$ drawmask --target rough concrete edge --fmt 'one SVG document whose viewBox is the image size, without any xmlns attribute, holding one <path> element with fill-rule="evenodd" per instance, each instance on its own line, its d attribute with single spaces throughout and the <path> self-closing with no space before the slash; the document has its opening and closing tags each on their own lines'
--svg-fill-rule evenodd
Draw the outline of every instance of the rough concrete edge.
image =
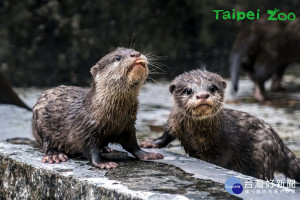
<svg viewBox="0 0 300 200">
<path fill-rule="evenodd" d="M 109 179 L 104 175 L 108 172 L 104 170 L 89 170 L 93 167 L 87 165 L 88 161 L 78 161 L 71 159 L 64 163 L 49 165 L 50 164 L 41 163 L 41 159 L 43 153 L 28 145 L 19 145 L 11 144 L 0 140 L 0 190 L 5 187 L 5 191 L 11 192 L 12 196 L 14 189 L 16 192 L 27 191 L 27 195 L 32 191 L 38 190 L 33 185 L 39 183 L 42 185 L 47 184 L 43 187 L 40 186 L 43 191 L 42 194 L 46 194 L 49 199 L 53 198 L 60 199 L 62 198 L 59 196 L 49 196 L 51 194 L 50 190 L 62 195 L 66 195 L 64 191 L 69 191 L 71 187 L 67 187 L 65 186 L 59 189 L 51 181 L 69 184 L 78 185 L 72 192 L 77 195 L 78 191 L 89 190 L 88 192 L 81 192 L 80 195 L 71 198 L 72 199 L 78 199 L 78 196 L 82 199 L 92 199 L 101 197 L 105 199 L 132 199 L 188 199 L 180 194 L 163 194 L 155 192 L 145 191 L 137 191 L 129 189 L 119 181 Z M 16 175 L 13 170 L 22 171 L 25 176 Z M 22 194 L 27 200 L 26 193 L 21 192 L 18 197 L 22 198 Z M 7 185 L 5 186 L 7 179 L 11 186 Z M 47 185 L 48 184 L 53 187 L 48 188 Z M 89 195 L 88 198 L 81 195 Z M 72 195 L 71 191 L 68 195 Z M 60 187 L 63 184 L 59 184 Z"/>
<path fill-rule="evenodd" d="M 43 154 L 32 147 L 27 145 L 15 145 L 0 141 L 0 169 L 0 190 L 6 179 L 12 181 L 12 189 L 8 184 L 5 191 L 10 191 L 15 189 L 15 187 L 19 188 L 18 191 L 26 191 L 28 192 L 37 190 L 33 185 L 39 183 L 43 186 L 43 176 L 45 186 L 41 188 L 43 194 L 51 195 L 51 191 L 57 191 L 62 195 L 66 195 L 65 192 L 71 189 L 71 185 L 76 186 L 74 194 L 79 194 L 74 198 L 91 199 L 101 197 L 105 199 L 113 199 L 115 198 L 122 199 L 187 199 L 181 195 L 161 194 L 146 191 L 134 191 L 121 184 L 114 180 L 110 180 L 105 177 L 106 171 L 102 170 L 93 171 L 88 169 L 92 166 L 86 165 L 87 161 L 75 161 L 72 159 L 67 162 L 56 165 L 43 164 L 40 160 Z M 165 156 L 165 160 L 160 160 L 154 161 L 170 165 L 177 167 L 190 174 L 195 178 L 205 179 L 224 184 L 227 178 L 234 176 L 240 178 L 256 180 L 255 178 L 243 175 L 239 173 L 219 167 L 191 157 L 184 156 L 158 149 L 146 150 L 148 151 L 159 152 Z M 251 199 L 257 195 L 249 197 L 247 194 L 235 195 L 240 198 Z M 25 176 L 14 176 L 14 170 L 23 171 Z M 295 199 L 295 196 L 285 195 L 280 195 L 281 198 Z M 65 183 L 62 189 L 50 182 L 53 181 L 60 184 Z M 259 195 L 265 199 L 272 199 L 271 195 Z M 123 150 L 117 146 L 113 146 L 114 149 Z M 64 171 L 72 168 L 72 172 Z M 20 193 L 21 197 L 27 193 Z M 51 187 L 46 187 L 48 183 Z M 90 195 L 91 196 L 83 196 L 81 195 Z M 28 188 L 31 185 L 32 189 Z M 52 198 L 58 198 L 54 196 Z M 29 160 L 24 160 L 24 158 Z"/>
<path fill-rule="evenodd" d="M 108 189 L 104 187 L 100 187 L 96 184 L 89 183 L 86 181 L 77 179 L 71 176 L 68 177 L 52 171 L 36 167 L 29 164 L 17 161 L 1 154 L 0 157 L 1 162 L 0 167 L 0 172 L 1 176 L 0 180 L 0 198 L 7 199 L 23 198 L 26 199 L 61 199 L 62 197 L 65 199 L 96 199 L 100 198 L 107 199 L 132 199 L 137 200 L 142 198 L 135 197 L 129 194 L 122 193 L 115 190 Z"/>
</svg>

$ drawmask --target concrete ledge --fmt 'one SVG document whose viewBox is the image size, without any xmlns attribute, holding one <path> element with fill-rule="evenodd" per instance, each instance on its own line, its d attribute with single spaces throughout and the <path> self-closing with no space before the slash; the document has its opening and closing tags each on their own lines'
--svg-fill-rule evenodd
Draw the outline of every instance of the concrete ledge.
<svg viewBox="0 0 300 200">
<path fill-rule="evenodd" d="M 224 191 L 223 185 L 209 180 L 199 180 L 194 178 L 180 169 L 172 166 L 156 162 L 152 162 L 138 161 L 130 158 L 118 161 L 120 168 L 113 170 L 101 170 L 88 165 L 87 161 L 83 160 L 69 160 L 68 162 L 60 164 L 45 164 L 41 162 L 42 153 L 33 147 L 26 145 L 16 145 L 1 141 L 0 146 L 0 195 L 1 199 L 197 199 L 202 198 L 206 199 L 223 198 L 236 198 Z"/>
<path fill-rule="evenodd" d="M 247 199 L 255 199 L 259 197 L 266 199 L 280 199 L 285 198 L 292 199 L 296 199 L 300 196 L 296 194 L 278 194 L 277 196 L 266 194 L 241 194 L 236 196 L 232 196 L 224 190 L 224 183 L 228 177 L 237 177 L 243 182 L 248 179 L 255 180 L 254 178 L 245 176 L 241 174 L 212 165 L 196 159 L 167 152 L 162 150 L 157 150 L 164 155 L 165 159 L 158 162 L 147 161 L 138 161 L 129 157 L 126 159 L 117 161 L 120 167 L 113 170 L 101 170 L 90 166 L 86 160 L 70 159 L 68 162 L 59 164 L 47 164 L 41 163 L 42 152 L 38 149 L 29 145 L 19 145 L 0 141 L 0 197 L 2 199 L 201 199 L 235 199 L 239 197 Z M 112 147 L 121 150 L 117 145 Z"/>
<path fill-rule="evenodd" d="M 129 195 L 111 190 L 81 181 L 72 177 L 66 177 L 57 173 L 47 170 L 31 166 L 25 163 L 19 162 L 0 156 L 1 165 L 0 166 L 0 174 L 1 178 L 0 185 L 0 199 L 130 199 L 139 199 Z"/>
</svg>

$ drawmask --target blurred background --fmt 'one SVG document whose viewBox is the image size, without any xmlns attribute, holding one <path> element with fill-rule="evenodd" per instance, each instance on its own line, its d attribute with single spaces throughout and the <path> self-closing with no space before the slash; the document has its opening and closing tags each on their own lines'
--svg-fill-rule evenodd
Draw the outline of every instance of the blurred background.
<svg viewBox="0 0 300 200">
<path fill-rule="evenodd" d="M 13 85 L 18 87 L 37 86 L 54 86 L 62 84 L 72 84 L 86 86 L 90 85 L 91 77 L 89 71 L 90 67 L 106 54 L 119 46 L 129 47 L 135 44 L 134 48 L 144 53 L 152 52 L 156 55 L 166 57 L 160 63 L 165 64 L 164 71 L 150 76 L 156 80 L 163 78 L 171 79 L 184 71 L 205 66 L 209 70 L 219 73 L 225 77 L 229 77 L 228 62 L 229 53 L 238 31 L 252 21 L 246 20 L 239 22 L 233 20 L 227 21 L 215 19 L 215 14 L 212 10 L 217 9 L 247 11 L 260 9 L 261 15 L 269 9 L 279 8 L 283 13 L 295 12 L 299 17 L 300 9 L 300 2 L 296 0 L 279 1 L 275 0 L 266 1 L 260 0 L 255 1 L 251 0 L 244 1 L 230 0 L 225 1 L 219 0 L 194 0 L 178 1 L 174 0 L 164 1 L 145 0 L 141 1 L 131 0 L 122 1 L 116 0 L 88 0 L 84 1 L 72 0 L 25 0 L 21 1 L 13 0 L 0 0 L 0 70 Z"/>
</svg>

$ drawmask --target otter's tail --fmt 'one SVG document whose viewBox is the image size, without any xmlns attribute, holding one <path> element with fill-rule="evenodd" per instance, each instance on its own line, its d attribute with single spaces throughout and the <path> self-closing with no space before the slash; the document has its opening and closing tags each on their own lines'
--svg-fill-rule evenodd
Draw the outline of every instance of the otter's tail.
<svg viewBox="0 0 300 200">
<path fill-rule="evenodd" d="M 254 38 L 251 33 L 251 29 L 250 31 L 248 27 L 247 29 L 242 30 L 237 37 L 237 38 L 231 51 L 229 61 L 230 74 L 232 82 L 232 94 L 234 94 L 238 91 L 239 71 L 241 65 L 241 61 L 242 59 L 247 53 L 251 45 L 253 44 Z"/>
<path fill-rule="evenodd" d="M 30 109 L 19 97 L 14 91 L 8 82 L 2 74 L 0 72 L 0 103 L 8 104 L 12 104 L 26 109 L 30 111 L 31 111 L 31 107 Z"/>
<path fill-rule="evenodd" d="M 295 180 L 300 183 L 300 161 L 286 146 L 285 149 L 285 154 L 286 154 L 284 158 L 282 159 L 281 160 L 281 172 L 283 173 L 290 178 Z"/>
</svg>

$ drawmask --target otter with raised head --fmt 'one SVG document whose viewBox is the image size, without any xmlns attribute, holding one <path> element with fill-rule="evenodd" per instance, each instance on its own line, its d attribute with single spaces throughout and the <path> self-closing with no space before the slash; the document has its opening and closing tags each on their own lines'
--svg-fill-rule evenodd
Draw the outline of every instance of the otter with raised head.
<svg viewBox="0 0 300 200">
<path fill-rule="evenodd" d="M 123 48 L 119 48 L 105 56 L 91 68 L 91 72 L 93 79 L 91 89 L 69 86 L 61 86 L 45 91 L 39 99 L 33 109 L 32 129 L 34 136 L 45 152 L 42 162 L 57 163 L 68 160 L 68 156 L 84 156 L 95 166 L 101 168 L 113 168 L 117 167 L 117 163 L 105 161 L 101 156 L 101 151 L 107 149 L 108 143 L 118 143 L 122 145 L 124 149 L 131 153 L 138 159 L 160 159 L 164 157 L 159 154 L 146 152 L 140 149 L 137 143 L 136 136 L 135 124 L 138 105 L 138 93 L 148 74 L 147 59 L 145 56 L 135 50 Z"/>
<path fill-rule="evenodd" d="M 176 138 L 178 138 L 186 153 L 192 156 L 214 164 L 252 176 L 263 179 L 273 179 L 275 170 L 280 172 L 293 179 L 300 181 L 300 162 L 291 151 L 290 151 L 270 125 L 259 119 L 254 117 L 247 113 L 235 110 L 223 108 L 226 83 L 219 75 L 207 71 L 195 70 L 177 76 L 171 84 L 169 89 L 173 97 L 174 105 L 166 124 L 164 134 L 159 138 L 152 141 L 146 141 L 140 144 L 140 147 L 151 148 L 161 148 L 165 146 Z"/>
</svg>

